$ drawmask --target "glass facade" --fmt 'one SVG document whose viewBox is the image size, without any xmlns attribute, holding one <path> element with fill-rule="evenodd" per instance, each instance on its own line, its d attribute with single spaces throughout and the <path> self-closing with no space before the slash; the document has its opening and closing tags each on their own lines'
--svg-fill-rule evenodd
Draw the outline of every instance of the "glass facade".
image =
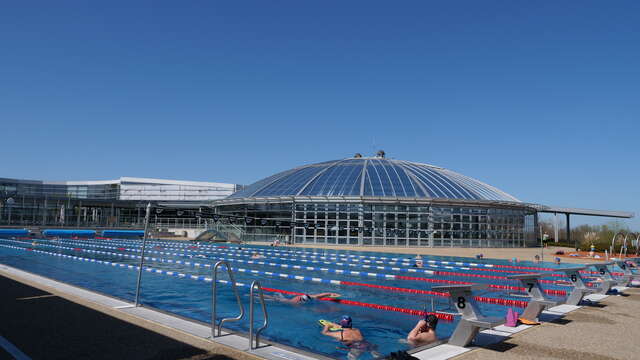
<svg viewBox="0 0 640 360">
<path fill-rule="evenodd" d="M 274 234 L 287 237 L 292 242 L 303 244 L 322 244 L 379 246 L 479 247 L 519 247 L 535 245 L 536 211 L 514 197 L 496 188 L 474 179 L 437 166 L 381 157 L 357 157 L 306 165 L 279 173 L 259 181 L 214 204 L 219 214 L 247 218 L 253 223 L 244 224 L 248 240 L 271 240 Z"/>
<path fill-rule="evenodd" d="M 224 198 L 241 186 L 232 184 L 137 178 L 123 178 L 119 180 L 101 181 L 49 182 L 0 178 L 0 225 L 23 226 L 96 227 L 142 227 L 147 202 L 174 201 L 184 201 L 185 208 L 168 209 L 154 215 L 152 221 L 167 227 L 201 226 L 196 214 L 199 203 Z"/>
<path fill-rule="evenodd" d="M 233 194 L 229 198 L 252 198 L 286 196 L 365 196 L 378 197 L 477 200 L 520 202 L 516 198 L 493 187 L 471 178 L 437 166 L 399 160 L 378 157 L 374 158 L 352 158 L 307 165 L 279 173 L 255 183 Z"/>
<path fill-rule="evenodd" d="M 249 222 L 242 225 L 245 230 L 245 241 L 272 241 L 275 235 L 285 236 L 298 244 L 313 244 L 379 246 L 472 247 L 523 247 L 536 245 L 535 230 L 535 210 L 523 208 L 507 207 L 456 206 L 431 204 L 413 204 L 409 205 L 387 204 L 319 202 L 295 203 L 287 203 L 219 206 L 217 212 L 221 214 L 249 218 Z"/>
</svg>

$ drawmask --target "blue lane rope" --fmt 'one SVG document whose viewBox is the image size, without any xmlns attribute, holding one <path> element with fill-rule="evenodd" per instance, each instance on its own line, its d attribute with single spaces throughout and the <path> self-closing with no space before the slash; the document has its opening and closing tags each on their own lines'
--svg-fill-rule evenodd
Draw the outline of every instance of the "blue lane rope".
<svg viewBox="0 0 640 360">
<path fill-rule="evenodd" d="M 300 255 L 294 258 L 302 258 L 319 259 L 337 261 L 347 261 L 360 262 L 368 264 L 382 264 L 391 265 L 410 266 L 414 264 L 410 261 L 412 260 L 400 259 L 401 261 L 395 261 L 387 262 L 379 260 L 375 261 L 364 259 L 358 259 L 346 258 L 343 256 L 338 257 L 316 256 Z M 279 251 L 272 251 L 260 249 L 242 250 L 234 250 L 230 248 L 215 248 L 211 251 L 220 252 L 231 252 L 252 253 L 265 254 L 271 256 L 282 256 Z M 422 260 L 430 265 L 439 264 L 446 265 L 452 263 L 447 261 L 429 260 Z M 467 267 L 462 267 L 458 268 L 453 266 L 441 266 L 437 268 L 456 270 L 458 269 L 463 270 L 474 270 Z M 188 248 L 183 250 L 183 251 L 195 253 L 210 254 L 208 251 L 196 250 Z M 83 242 L 76 240 L 62 240 L 65 241 L 74 241 L 79 243 Z M 163 246 L 171 250 L 172 246 Z M 120 244 L 116 243 L 112 242 L 112 244 Z M 135 245 L 133 246 L 137 247 L 139 246 Z"/>
<path fill-rule="evenodd" d="M 422 273 L 432 275 L 435 271 L 443 269 L 467 271 L 473 271 L 473 269 L 448 266 L 440 266 L 432 264 L 428 264 L 424 266 L 435 270 L 419 268 L 406 268 L 372 265 L 348 263 L 294 258 L 290 258 L 274 257 L 270 256 L 271 259 L 286 261 L 291 261 L 307 263 L 332 265 L 353 267 L 367 269 L 371 269 L 411 273 Z M 181 250 L 182 251 L 204 254 L 211 256 L 216 256 L 218 252 L 229 253 L 228 256 L 246 257 L 250 257 L 250 251 L 231 251 L 224 249 L 217 249 L 211 252 L 188 250 Z M 117 246 L 86 244 L 79 242 L 72 242 L 74 245 L 79 243 L 85 246 L 99 248 L 122 249 L 129 251 L 136 252 L 140 249 Z M 156 253 L 175 256 L 193 256 L 185 253 L 157 252 Z M 401 265 L 410 265 L 402 263 Z M 510 279 L 503 279 L 508 281 Z M 237 253 L 241 254 L 233 254 Z"/>
<path fill-rule="evenodd" d="M 244 248 L 249 250 L 242 250 L 245 251 L 266 252 L 275 253 L 283 253 L 302 254 L 301 257 L 319 257 L 317 256 L 303 255 L 305 254 L 320 255 L 326 256 L 331 254 L 316 252 L 303 251 L 281 250 L 257 248 Z M 484 267 L 493 268 L 494 264 L 473 263 L 469 262 L 443 261 L 437 260 L 423 259 L 424 262 L 438 263 L 448 265 L 472 267 Z M 336 256 L 351 258 L 389 260 L 395 262 L 407 261 L 407 258 L 402 258 L 366 255 L 344 254 L 332 254 Z M 155 240 L 147 244 L 162 245 L 166 247 L 187 247 L 197 246 L 195 247 L 214 249 L 219 248 L 219 245 L 208 245 L 204 244 L 192 245 L 177 244 L 172 242 L 160 241 Z M 139 240 L 123 239 L 125 242 L 141 243 Z M 228 249 L 237 249 L 237 247 L 225 247 Z M 76 241 L 78 240 L 67 239 L 70 241 Z M 102 241 L 110 241 L 108 240 L 99 240 Z"/>
</svg>

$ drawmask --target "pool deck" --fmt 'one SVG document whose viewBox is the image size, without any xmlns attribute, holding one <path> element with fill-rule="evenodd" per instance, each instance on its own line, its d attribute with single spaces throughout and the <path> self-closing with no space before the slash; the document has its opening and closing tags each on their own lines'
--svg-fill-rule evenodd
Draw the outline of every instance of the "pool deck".
<svg viewBox="0 0 640 360">
<path fill-rule="evenodd" d="M 544 323 L 517 334 L 503 342 L 469 352 L 454 358 L 459 360 L 510 359 L 520 360 L 537 359 L 603 360 L 622 359 L 640 359 L 638 341 L 638 335 L 640 331 L 640 289 L 632 288 L 624 291 L 624 296 L 610 296 L 591 306 L 585 306 L 562 317 L 553 321 Z"/>
<path fill-rule="evenodd" d="M 0 300 L 0 334 L 4 339 L 4 345 L 11 343 L 8 347 L 12 352 L 12 356 L 4 349 L 0 347 L 0 359 L 12 358 L 57 359 L 87 358 L 100 359 L 128 358 L 135 357 L 141 359 L 172 359 L 187 358 L 210 359 L 230 359 L 224 356 L 209 356 L 207 351 L 173 339 L 70 301 L 56 295 L 5 277 L 0 275 L 0 286 L 3 290 Z"/>
</svg>

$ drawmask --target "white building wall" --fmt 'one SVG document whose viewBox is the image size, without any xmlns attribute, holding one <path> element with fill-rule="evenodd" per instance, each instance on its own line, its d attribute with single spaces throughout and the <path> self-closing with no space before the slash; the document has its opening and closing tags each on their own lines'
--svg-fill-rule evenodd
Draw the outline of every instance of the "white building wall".
<svg viewBox="0 0 640 360">
<path fill-rule="evenodd" d="M 129 178 L 122 178 L 120 185 L 120 200 L 141 200 L 164 201 L 191 201 L 214 200 L 220 199 L 230 195 L 235 191 L 237 186 L 234 184 L 183 181 L 152 179 Z"/>
</svg>

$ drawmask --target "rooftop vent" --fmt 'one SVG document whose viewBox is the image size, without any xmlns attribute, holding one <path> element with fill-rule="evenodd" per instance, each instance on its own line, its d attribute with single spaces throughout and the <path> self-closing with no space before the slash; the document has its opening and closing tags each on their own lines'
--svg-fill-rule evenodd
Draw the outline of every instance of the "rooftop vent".
<svg viewBox="0 0 640 360">
<path fill-rule="evenodd" d="M 376 155 L 377 157 L 381 158 L 385 158 L 385 152 L 383 150 L 379 150 Z"/>
</svg>

